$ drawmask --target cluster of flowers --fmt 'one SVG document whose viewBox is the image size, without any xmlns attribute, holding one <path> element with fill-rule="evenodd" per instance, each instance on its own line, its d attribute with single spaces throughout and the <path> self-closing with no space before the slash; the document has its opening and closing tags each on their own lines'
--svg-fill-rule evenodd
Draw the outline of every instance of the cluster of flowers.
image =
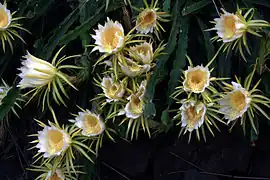
<svg viewBox="0 0 270 180">
<path fill-rule="evenodd" d="M 91 101 L 97 102 L 98 108 L 92 111 L 78 107 L 80 111 L 67 124 L 60 126 L 51 105 L 51 100 L 58 104 L 66 106 L 63 96 L 69 98 L 65 85 L 77 89 L 72 83 L 73 77 L 66 73 L 68 69 L 82 69 L 78 66 L 62 64 L 68 60 L 78 57 L 80 55 L 66 56 L 58 58 L 62 48 L 58 51 L 50 62 L 36 57 L 27 52 L 22 63 L 19 76 L 21 79 L 17 86 L 21 89 L 32 89 L 23 94 L 30 97 L 29 102 L 35 97 L 39 98 L 43 108 L 48 107 L 53 116 L 54 122 L 49 121 L 47 125 L 39 120 L 35 120 L 43 129 L 36 134 L 30 136 L 37 138 L 30 143 L 36 144 L 33 148 L 39 149 L 34 163 L 40 163 L 40 165 L 33 165 L 31 170 L 43 173 L 36 179 L 77 179 L 78 173 L 84 173 L 79 170 L 80 166 L 74 165 L 74 161 L 80 154 L 92 162 L 91 155 L 95 156 L 102 144 L 104 135 L 113 140 L 111 133 L 116 133 L 115 125 L 120 126 L 127 122 L 126 137 L 132 139 L 138 136 L 140 128 L 151 136 L 149 121 L 144 116 L 146 87 L 157 57 L 162 54 L 164 47 L 161 42 L 158 46 L 148 33 L 154 33 L 159 40 L 160 31 L 164 31 L 159 22 L 167 22 L 169 15 L 164 12 L 160 12 L 157 6 L 157 0 L 149 4 L 144 0 L 146 8 L 138 9 L 139 13 L 136 19 L 136 26 L 129 32 L 125 34 L 123 27 L 119 22 L 108 19 L 104 26 L 100 25 L 92 36 L 95 41 L 93 50 L 103 54 L 97 61 L 95 65 L 105 65 L 104 72 L 95 79 L 95 84 L 99 87 L 101 92 Z M 270 100 L 261 94 L 257 88 L 260 82 L 259 80 L 252 88 L 251 86 L 256 67 L 245 80 L 243 87 L 238 79 L 231 85 L 222 81 L 226 78 L 211 77 L 211 72 L 208 68 L 222 48 L 229 51 L 236 48 L 244 58 L 242 44 L 249 53 L 246 37 L 246 33 L 251 33 L 260 37 L 256 30 L 260 27 L 269 26 L 268 22 L 261 20 L 253 20 L 253 12 L 252 8 L 243 15 L 241 9 L 235 14 L 225 12 L 219 18 L 215 19 L 215 28 L 209 30 L 217 30 L 218 36 L 212 39 L 224 42 L 217 53 L 206 66 L 193 66 L 192 62 L 187 55 L 190 65 L 184 73 L 183 82 L 172 95 L 176 102 L 182 104 L 174 119 L 178 120 L 182 127 L 180 134 L 190 132 L 189 141 L 191 137 L 191 132 L 196 131 L 197 138 L 200 139 L 199 127 L 202 129 L 202 136 L 206 140 L 204 126 L 214 135 L 211 126 L 218 128 L 216 121 L 225 123 L 219 115 L 223 114 L 228 123 L 235 122 L 239 117 L 244 128 L 247 117 L 256 133 L 257 131 L 253 119 L 260 113 L 270 119 L 259 105 L 270 106 Z M 14 29 L 26 30 L 18 23 L 14 23 L 21 18 L 14 18 L 5 5 L 0 4 L 0 25 L 2 45 L 5 51 L 5 41 L 12 47 L 11 41 L 16 37 L 23 40 Z M 7 94 L 10 88 L 6 83 L 0 89 L 0 103 Z M 134 30 L 142 34 L 134 34 Z"/>
<path fill-rule="evenodd" d="M 236 82 L 233 81 L 229 84 L 223 81 L 229 78 L 221 78 L 211 77 L 211 72 L 213 69 L 209 70 L 209 67 L 222 48 L 224 48 L 223 51 L 230 51 L 235 48 L 240 52 L 240 53 L 244 60 L 245 58 L 242 48 L 243 44 L 246 48 L 247 52 L 249 52 L 246 36 L 248 32 L 257 36 L 261 36 L 256 32 L 261 27 L 270 27 L 269 23 L 263 20 L 252 20 L 253 14 L 251 16 L 253 9 L 248 10 L 243 16 L 241 15 L 242 11 L 238 9 L 235 14 L 229 13 L 222 9 L 223 13 L 219 18 L 214 19 L 215 27 L 209 30 L 216 30 L 218 35 L 211 40 L 223 41 L 223 43 L 214 57 L 210 60 L 206 66 L 193 66 L 191 59 L 187 56 L 190 65 L 187 70 L 184 71 L 183 82 L 181 86 L 177 87 L 172 96 L 176 101 L 178 103 L 182 104 L 177 113 L 174 119 L 179 121 L 178 124 L 181 124 L 181 129 L 179 135 L 189 132 L 189 142 L 193 131 L 196 131 L 196 135 L 199 140 L 202 134 L 204 140 L 206 141 L 205 129 L 208 129 L 214 137 L 214 134 L 211 128 L 213 126 L 219 131 L 216 121 L 226 124 L 233 122 L 230 130 L 236 123 L 239 118 L 244 131 L 245 132 L 247 118 L 256 134 L 257 133 L 256 120 L 255 122 L 256 116 L 261 114 L 270 120 L 270 118 L 264 110 L 258 105 L 263 105 L 269 108 L 270 103 L 270 99 L 262 95 L 260 90 L 256 89 L 260 83 L 260 79 L 252 88 L 252 82 L 256 69 L 256 63 L 253 70 L 245 79 L 242 86 L 240 81 L 236 76 Z M 221 119 L 220 114 L 225 117 Z M 228 120 L 225 123 L 223 119 Z M 203 132 L 200 134 L 199 129 Z"/>
</svg>

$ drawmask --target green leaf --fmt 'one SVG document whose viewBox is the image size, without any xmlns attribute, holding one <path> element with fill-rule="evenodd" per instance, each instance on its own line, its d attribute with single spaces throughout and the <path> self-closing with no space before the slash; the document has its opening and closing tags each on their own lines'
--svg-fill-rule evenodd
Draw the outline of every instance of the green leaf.
<svg viewBox="0 0 270 180">
<path fill-rule="evenodd" d="M 202 1 L 196 2 L 190 5 L 186 5 L 183 9 L 182 11 L 182 15 L 185 16 L 189 14 L 194 13 L 199 10 L 211 3 L 213 2 L 210 0 L 200 0 Z"/>
<path fill-rule="evenodd" d="M 157 66 L 147 85 L 147 88 L 145 96 L 146 100 L 148 100 L 148 104 L 146 104 L 146 111 L 144 111 L 145 116 L 147 117 L 155 115 L 155 108 L 152 102 L 151 102 L 154 96 L 155 92 L 155 88 L 158 81 L 162 80 L 164 75 L 160 73 L 165 72 L 165 65 L 171 55 L 175 49 L 176 45 L 177 37 L 177 35 L 179 32 L 180 25 L 178 21 L 178 17 L 180 13 L 180 5 L 178 1 L 176 1 L 173 11 L 172 15 L 173 19 L 172 27 L 167 45 L 164 51 L 166 53 L 165 54 L 161 56 L 156 60 L 158 61 Z"/>
<path fill-rule="evenodd" d="M 170 6 L 171 0 L 164 0 L 163 5 L 163 11 L 168 12 L 170 11 Z"/>
<path fill-rule="evenodd" d="M 4 120 L 3 119 L 5 116 L 11 109 L 14 105 L 18 96 L 19 96 L 19 91 L 16 87 L 12 87 L 8 92 L 5 98 L 2 100 L 2 104 L 0 106 L 0 120 Z"/>
<path fill-rule="evenodd" d="M 167 97 L 168 97 L 167 101 L 169 106 L 172 104 L 173 100 L 173 99 L 170 98 L 171 94 L 174 92 L 177 85 L 179 78 L 180 80 L 181 69 L 183 69 L 186 64 L 186 53 L 188 45 L 188 34 L 190 22 L 189 17 L 181 17 L 179 22 L 180 26 L 180 34 L 178 40 L 178 46 L 176 50 L 176 54 L 173 65 L 173 68 L 170 74 L 170 79 L 168 85 L 168 93 Z"/>
</svg>

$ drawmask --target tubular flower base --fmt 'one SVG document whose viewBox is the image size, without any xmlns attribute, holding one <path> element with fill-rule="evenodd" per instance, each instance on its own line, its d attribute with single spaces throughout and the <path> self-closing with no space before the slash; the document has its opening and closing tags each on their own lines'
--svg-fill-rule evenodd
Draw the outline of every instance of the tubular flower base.
<svg viewBox="0 0 270 180">
<path fill-rule="evenodd" d="M 140 86 L 134 84 L 135 89 L 136 89 L 135 93 L 131 93 L 131 95 L 127 98 L 128 102 L 126 103 L 125 107 L 118 112 L 118 116 L 125 115 L 126 117 L 121 121 L 120 125 L 121 125 L 125 122 L 128 121 L 128 127 L 126 133 L 126 138 L 128 138 L 130 131 L 131 133 L 130 139 L 134 139 L 133 138 L 135 134 L 137 139 L 140 127 L 142 127 L 143 131 L 148 133 L 149 137 L 151 137 L 148 121 L 143 115 L 145 104 L 144 100 L 145 90 L 147 83 L 148 82 L 145 80 L 141 82 Z"/>
<path fill-rule="evenodd" d="M 248 75 L 244 82 L 244 86 L 242 88 L 241 82 L 236 78 L 237 82 L 232 82 L 232 85 L 224 82 L 226 94 L 222 95 L 222 99 L 219 101 L 220 107 L 219 112 L 221 112 L 228 121 L 228 123 L 233 122 L 231 130 L 237 121 L 236 120 L 240 118 L 241 124 L 245 134 L 245 128 L 247 123 L 247 119 L 249 120 L 250 124 L 255 132 L 256 134 L 258 126 L 256 126 L 258 119 L 257 114 L 261 114 L 265 116 L 269 121 L 270 118 L 264 110 L 259 106 L 263 105 L 270 109 L 270 99 L 262 95 L 260 90 L 256 89 L 261 81 L 260 79 L 253 87 L 251 87 L 254 74 L 256 70 L 256 64 L 252 73 Z"/>
<path fill-rule="evenodd" d="M 74 167 L 76 171 L 73 171 L 63 164 L 64 165 L 59 164 L 59 162 L 54 162 L 53 164 L 49 163 L 39 166 L 31 165 L 31 166 L 28 170 L 36 172 L 43 172 L 35 179 L 38 180 L 64 180 L 68 179 L 73 180 L 77 179 L 78 174 L 80 174 L 84 173 L 78 170 L 81 166 L 74 166 Z"/>
<path fill-rule="evenodd" d="M 63 48 L 61 48 L 56 54 L 53 59 L 51 63 L 36 57 L 27 52 L 27 54 L 25 57 L 26 60 L 22 61 L 22 66 L 19 70 L 22 72 L 18 75 L 22 78 L 18 85 L 19 89 L 31 88 L 33 89 L 23 95 L 26 96 L 32 93 L 32 97 L 27 101 L 30 102 L 35 96 L 40 95 L 39 99 L 43 98 L 42 99 L 43 110 L 46 102 L 50 108 L 50 98 L 51 94 L 56 103 L 66 105 L 62 97 L 61 93 L 68 97 L 67 93 L 64 87 L 64 84 L 67 84 L 76 89 L 69 79 L 70 77 L 62 72 L 63 69 L 77 69 L 81 68 L 76 66 L 70 65 L 60 65 L 65 61 L 72 58 L 78 57 L 78 55 L 71 56 L 65 57 L 65 56 L 61 58 L 57 61 L 58 56 Z"/>
<path fill-rule="evenodd" d="M 0 37 L 2 45 L 2 48 L 5 53 L 6 49 L 6 44 L 7 42 L 10 47 L 10 48 L 13 53 L 13 47 L 12 42 L 15 38 L 15 37 L 19 39 L 24 43 L 26 42 L 23 39 L 16 30 L 22 30 L 27 32 L 30 33 L 29 31 L 22 27 L 22 25 L 17 23 L 18 20 L 22 19 L 22 17 L 18 17 L 14 18 L 13 16 L 14 16 L 16 12 L 11 13 L 9 9 L 7 9 L 7 5 L 6 2 L 3 4 L 0 3 Z"/>
<path fill-rule="evenodd" d="M 219 131 L 220 131 L 216 123 L 218 121 L 224 124 L 226 124 L 217 116 L 218 112 L 213 103 L 207 105 L 202 102 L 192 99 L 189 100 L 184 100 L 181 102 L 176 102 L 182 104 L 182 105 L 179 109 L 176 116 L 175 115 L 173 119 L 179 121 L 176 125 L 181 125 L 181 129 L 179 135 L 185 134 L 189 131 L 189 137 L 188 142 L 190 142 L 192 133 L 194 131 L 196 131 L 196 136 L 199 141 L 201 136 L 199 131 L 201 128 L 201 131 L 204 141 L 206 141 L 205 128 L 207 128 L 214 137 L 214 134 L 211 126 L 213 126 Z"/>
<path fill-rule="evenodd" d="M 55 123 L 49 122 L 49 127 L 40 121 L 36 120 L 43 130 L 38 132 L 38 134 L 30 135 L 38 137 L 38 139 L 31 142 L 32 143 L 36 143 L 38 144 L 30 149 L 37 148 L 39 149 L 38 153 L 34 156 L 35 160 L 34 165 L 37 161 L 41 160 L 42 164 L 44 164 L 56 162 L 60 164 L 64 164 L 68 167 L 73 171 L 76 172 L 73 162 L 75 159 L 74 153 L 78 153 L 82 155 L 90 161 L 93 162 L 89 156 L 87 152 L 95 153 L 90 147 L 82 143 L 88 139 L 80 133 L 81 129 L 76 128 L 75 125 L 71 126 L 64 126 L 60 127 L 56 119 L 55 118 Z"/>
<path fill-rule="evenodd" d="M 168 13 L 159 11 L 159 8 L 157 8 L 158 0 L 152 0 L 151 4 L 149 5 L 146 0 L 144 0 L 145 8 L 140 8 L 142 9 L 133 8 L 138 11 L 139 11 L 139 14 L 136 19 L 136 30 L 140 33 L 146 34 L 155 32 L 154 33 L 159 39 L 159 35 L 160 31 L 161 31 L 165 32 L 164 28 L 161 26 L 160 22 L 169 22 L 170 20 L 166 19 L 171 16 Z"/>
<path fill-rule="evenodd" d="M 220 49 L 223 49 L 223 52 L 227 51 L 227 54 L 233 50 L 234 48 L 235 50 L 240 52 L 240 54 L 245 61 L 246 61 L 245 53 L 244 52 L 243 47 L 244 45 L 245 49 L 249 55 L 251 54 L 247 43 L 247 39 L 246 34 L 249 33 L 259 37 L 261 37 L 261 35 L 256 32 L 259 28 L 264 27 L 270 27 L 270 25 L 267 21 L 261 20 L 253 20 L 254 13 L 254 9 L 253 8 L 246 11 L 246 12 L 243 16 L 242 14 L 242 10 L 238 8 L 236 13 L 235 14 L 231 13 L 229 13 L 223 9 L 222 8 L 223 14 L 218 18 L 214 19 L 213 23 L 215 24 L 215 27 L 208 30 L 213 30 L 217 31 L 217 36 L 213 37 L 212 40 L 215 41 L 223 41 L 223 43 Z"/>
</svg>

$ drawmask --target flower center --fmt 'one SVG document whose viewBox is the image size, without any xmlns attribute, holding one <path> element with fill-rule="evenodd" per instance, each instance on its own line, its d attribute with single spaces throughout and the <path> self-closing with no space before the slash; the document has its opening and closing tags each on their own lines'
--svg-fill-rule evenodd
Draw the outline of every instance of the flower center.
<svg viewBox="0 0 270 180">
<path fill-rule="evenodd" d="M 142 26 L 151 26 L 155 23 L 156 19 L 156 13 L 153 11 L 151 10 L 146 12 L 142 15 L 141 20 L 141 22 L 140 22 Z"/>
<path fill-rule="evenodd" d="M 58 173 L 55 173 L 48 179 L 51 180 L 61 180 L 60 176 L 59 178 L 57 174 Z"/>
<path fill-rule="evenodd" d="M 103 46 L 108 49 L 111 50 L 116 49 L 119 43 L 120 38 L 124 36 L 122 31 L 118 28 L 114 27 L 110 27 L 110 28 L 105 29 L 103 33 L 102 42 Z"/>
<path fill-rule="evenodd" d="M 240 91 L 235 91 L 235 92 L 231 94 L 231 103 L 234 108 L 238 111 L 240 112 L 241 111 L 245 108 L 247 104 L 246 103 L 246 98 L 244 94 Z"/>
<path fill-rule="evenodd" d="M 55 153 L 61 151 L 64 145 L 64 140 L 63 133 L 57 130 L 49 130 L 48 133 L 48 141 L 49 151 L 50 149 L 51 153 Z"/>
<path fill-rule="evenodd" d="M 198 123 L 198 122 L 202 117 L 203 111 L 204 111 L 203 107 L 197 114 L 195 106 L 193 106 L 189 107 L 186 111 L 186 112 L 188 119 L 188 126 L 190 127 L 194 127 L 194 125 Z"/>
<path fill-rule="evenodd" d="M 0 28 L 3 28 L 7 26 L 9 22 L 8 14 L 2 9 L 0 11 Z"/>
<path fill-rule="evenodd" d="M 137 52 L 144 55 L 145 57 L 147 54 L 150 50 L 150 48 L 146 46 L 141 46 L 143 47 L 138 47 L 137 50 Z"/>
<path fill-rule="evenodd" d="M 225 29 L 224 27 L 225 32 L 225 36 L 228 38 L 229 38 L 235 35 L 236 29 L 235 23 L 236 21 L 234 17 L 235 16 L 225 16 L 224 19 L 224 23 Z"/>
<path fill-rule="evenodd" d="M 200 70 L 196 70 L 194 71 L 188 72 L 187 76 L 188 80 L 187 83 L 188 81 L 188 86 L 193 90 L 202 90 L 204 87 L 206 83 L 207 77 L 206 78 L 206 73 Z"/>
<path fill-rule="evenodd" d="M 101 129 L 101 127 L 100 126 L 97 118 L 91 115 L 86 115 L 84 121 L 84 125 L 86 132 L 90 134 L 94 133 L 94 134 L 99 132 Z"/>
<path fill-rule="evenodd" d="M 142 112 L 143 108 L 143 105 L 141 101 L 138 96 L 134 95 L 135 96 L 132 96 L 131 108 L 134 112 L 138 113 L 138 114 Z"/>
</svg>

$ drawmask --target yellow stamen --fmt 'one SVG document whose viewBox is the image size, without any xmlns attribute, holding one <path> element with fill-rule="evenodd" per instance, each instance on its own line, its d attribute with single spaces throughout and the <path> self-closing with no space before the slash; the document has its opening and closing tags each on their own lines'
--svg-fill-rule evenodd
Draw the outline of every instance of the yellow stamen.
<svg viewBox="0 0 270 180">
<path fill-rule="evenodd" d="M 198 69 L 198 70 L 188 72 L 187 75 L 187 84 L 189 88 L 196 91 L 197 90 L 202 90 L 204 87 L 207 81 L 207 77 L 206 72 L 202 71 Z"/>
<path fill-rule="evenodd" d="M 243 110 L 246 106 L 247 105 L 246 102 L 246 96 L 240 91 L 235 91 L 235 92 L 231 94 L 231 103 L 234 108 L 235 109 L 239 112 Z"/>
<path fill-rule="evenodd" d="M 197 114 L 196 109 L 194 106 L 189 107 L 186 111 L 186 112 L 188 119 L 188 127 L 189 127 L 193 128 L 198 122 L 202 117 L 202 115 L 204 111 L 204 109 L 201 109 Z"/>
<path fill-rule="evenodd" d="M 230 38 L 235 35 L 236 31 L 235 21 L 236 23 L 236 21 L 234 17 L 232 16 L 225 16 L 224 19 L 224 24 L 225 36 L 226 38 Z"/>
<path fill-rule="evenodd" d="M 0 12 L 0 28 L 3 28 L 7 26 L 9 22 L 8 15 L 4 10 L 5 9 L 1 9 Z"/>
<path fill-rule="evenodd" d="M 61 151 L 64 145 L 64 140 L 63 133 L 57 130 L 49 130 L 48 133 L 48 141 L 49 151 L 52 153 L 56 153 Z"/>
<path fill-rule="evenodd" d="M 55 173 L 48 179 L 51 180 L 61 180 L 60 176 L 59 178 L 57 174 L 58 173 Z"/>
<path fill-rule="evenodd" d="M 102 36 L 102 41 L 101 39 L 103 46 L 106 48 L 104 49 L 112 50 L 116 48 L 117 48 L 117 46 L 119 42 L 120 37 L 123 37 L 124 35 L 123 33 L 119 28 L 115 27 L 111 27 L 106 29 L 105 29 Z"/>
<path fill-rule="evenodd" d="M 99 124 L 98 120 L 95 116 L 89 115 L 85 115 L 84 123 L 85 131 L 89 134 L 95 134 L 101 131 L 101 128 Z"/>
</svg>

